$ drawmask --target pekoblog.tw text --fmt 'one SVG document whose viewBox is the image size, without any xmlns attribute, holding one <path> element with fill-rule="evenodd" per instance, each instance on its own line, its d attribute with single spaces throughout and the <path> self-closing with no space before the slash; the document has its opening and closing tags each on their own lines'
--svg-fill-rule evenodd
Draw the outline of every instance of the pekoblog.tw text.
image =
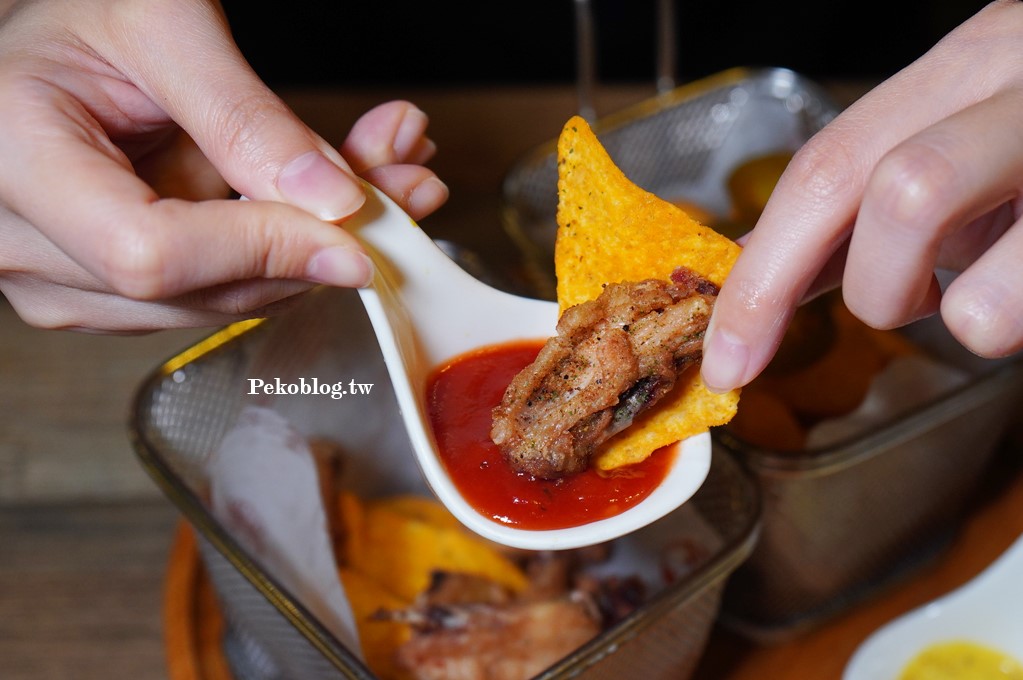
<svg viewBox="0 0 1023 680">
<path fill-rule="evenodd" d="M 256 378 L 249 378 L 249 395 L 322 395 L 329 396 L 333 399 L 340 399 L 347 395 L 365 396 L 370 394 L 373 383 L 358 383 L 353 379 L 347 382 L 340 381 L 332 383 L 328 382 L 320 382 L 316 377 L 309 379 L 302 377 L 296 382 L 284 382 L 279 377 L 269 381 Z"/>
</svg>

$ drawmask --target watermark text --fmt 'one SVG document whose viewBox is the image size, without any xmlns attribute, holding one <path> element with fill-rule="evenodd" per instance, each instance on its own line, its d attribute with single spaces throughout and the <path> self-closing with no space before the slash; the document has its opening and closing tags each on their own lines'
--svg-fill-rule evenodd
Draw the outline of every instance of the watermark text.
<svg viewBox="0 0 1023 680">
<path fill-rule="evenodd" d="M 308 379 L 303 377 L 293 382 L 285 382 L 278 378 L 271 380 L 266 380 L 255 378 L 249 378 L 249 395 L 320 395 L 329 396 L 333 399 L 341 399 L 347 395 L 362 396 L 369 396 L 374 385 L 370 383 L 359 383 L 354 380 L 331 382 L 322 382 L 317 378 Z"/>
</svg>

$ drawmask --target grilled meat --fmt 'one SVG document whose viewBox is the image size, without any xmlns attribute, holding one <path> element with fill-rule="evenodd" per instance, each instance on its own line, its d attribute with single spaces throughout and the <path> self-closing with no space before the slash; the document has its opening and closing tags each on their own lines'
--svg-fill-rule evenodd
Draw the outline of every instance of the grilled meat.
<svg viewBox="0 0 1023 680">
<path fill-rule="evenodd" d="M 585 470 L 596 447 L 629 426 L 638 415 L 651 407 L 672 390 L 680 374 L 702 357 L 702 341 L 719 288 L 686 268 L 678 267 L 668 281 L 655 279 L 608 284 L 598 298 L 567 309 L 558 321 L 557 334 L 546 342 L 535 361 L 512 380 L 494 414 L 491 436 L 515 470 L 549 480 Z"/>
</svg>

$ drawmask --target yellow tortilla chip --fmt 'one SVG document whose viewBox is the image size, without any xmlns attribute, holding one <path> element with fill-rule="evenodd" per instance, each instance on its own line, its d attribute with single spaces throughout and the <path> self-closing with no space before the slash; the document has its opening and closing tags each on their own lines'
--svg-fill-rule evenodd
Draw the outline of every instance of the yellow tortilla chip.
<svg viewBox="0 0 1023 680">
<path fill-rule="evenodd" d="M 335 543 L 335 549 L 338 561 L 343 564 L 348 563 L 352 554 L 357 554 L 364 551 L 365 538 L 364 534 L 365 518 L 365 508 L 362 500 L 356 495 L 350 491 L 342 490 L 337 495 L 335 524 L 338 528 Z"/>
<path fill-rule="evenodd" d="M 395 651 L 412 636 L 407 624 L 372 617 L 379 610 L 399 610 L 411 605 L 430 585 L 433 572 L 439 570 L 472 574 L 487 578 L 513 591 L 522 591 L 528 586 L 528 579 L 520 566 L 493 544 L 470 532 L 437 500 L 423 496 L 402 495 L 366 500 L 347 490 L 340 490 L 337 495 L 336 510 L 341 539 L 338 543 L 339 575 L 352 608 L 366 662 L 382 678 L 406 677 L 395 663 Z"/>
<path fill-rule="evenodd" d="M 374 614 L 380 610 L 399 610 L 409 605 L 386 590 L 371 577 L 358 571 L 342 567 L 339 574 L 351 606 L 366 663 L 380 677 L 390 678 L 398 677 L 398 669 L 395 663 L 395 651 L 411 637 L 411 631 L 406 624 L 395 621 L 374 619 Z"/>
<path fill-rule="evenodd" d="M 558 140 L 558 231 L 555 248 L 555 267 L 560 311 L 598 297 L 606 283 L 658 278 L 666 280 L 677 266 L 685 266 L 720 286 L 737 258 L 741 248 L 733 241 L 692 219 L 681 208 L 635 185 L 618 168 L 584 119 L 576 115 L 566 123 Z M 728 422 L 737 410 L 739 390 L 720 395 L 707 391 L 696 369 L 681 378 L 676 389 L 634 424 L 606 444 L 596 457 L 597 469 L 608 470 L 641 461 L 660 448 Z"/>
<path fill-rule="evenodd" d="M 435 569 L 483 576 L 514 591 L 522 591 L 527 585 L 526 575 L 514 562 L 460 527 L 439 525 L 383 505 L 368 503 L 363 516 L 364 524 L 358 534 L 361 538 L 356 549 L 348 555 L 350 568 L 370 575 L 388 591 L 409 602 L 428 588 Z"/>
<path fill-rule="evenodd" d="M 373 500 L 374 507 L 379 509 L 384 508 L 414 520 L 421 521 L 439 528 L 463 529 L 463 525 L 458 520 L 445 506 L 433 498 L 414 494 L 402 494 Z"/>
</svg>

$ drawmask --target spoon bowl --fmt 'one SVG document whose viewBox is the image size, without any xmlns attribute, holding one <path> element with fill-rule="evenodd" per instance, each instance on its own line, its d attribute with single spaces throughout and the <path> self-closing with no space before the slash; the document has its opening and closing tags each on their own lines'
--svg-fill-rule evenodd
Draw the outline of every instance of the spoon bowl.
<svg viewBox="0 0 1023 680">
<path fill-rule="evenodd" d="M 670 471 L 660 485 L 643 501 L 616 516 L 572 528 L 551 530 L 530 530 L 504 525 L 482 515 L 465 500 L 445 470 L 429 421 L 426 399 L 427 382 L 433 371 L 470 350 L 520 340 L 544 339 L 557 333 L 558 304 L 515 295 L 491 287 L 472 277 L 451 260 L 416 223 L 383 193 L 366 184 L 367 204 L 344 226 L 362 242 L 377 267 L 373 282 L 359 293 L 377 337 L 417 461 L 432 492 L 463 524 L 482 536 L 507 546 L 535 550 L 567 549 L 604 542 L 627 534 L 658 519 L 688 500 L 702 484 L 710 467 L 711 439 L 707 432 L 680 442 Z"/>
<path fill-rule="evenodd" d="M 843 680 L 875 680 L 879 678 L 897 678 L 905 666 L 925 648 L 938 643 L 965 640 L 990 648 L 1018 660 L 1023 660 L 1023 590 L 1023 537 L 1020 537 L 983 572 L 959 588 L 899 617 L 877 630 L 860 645 L 845 668 Z"/>
</svg>

